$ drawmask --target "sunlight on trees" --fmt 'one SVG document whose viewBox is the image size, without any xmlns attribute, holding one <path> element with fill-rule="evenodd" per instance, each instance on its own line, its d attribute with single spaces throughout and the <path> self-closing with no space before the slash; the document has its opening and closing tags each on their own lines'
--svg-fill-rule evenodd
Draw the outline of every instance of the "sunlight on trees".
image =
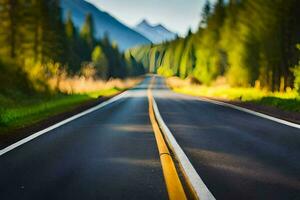
<svg viewBox="0 0 300 200">
<path fill-rule="evenodd" d="M 274 1 L 270 0 L 232 0 L 228 1 L 218 0 L 214 6 L 210 5 L 208 1 L 203 9 L 202 18 L 199 29 L 196 33 L 189 35 L 185 38 L 178 38 L 172 41 L 157 45 L 138 47 L 130 51 L 135 58 L 140 61 L 152 71 L 156 71 L 160 74 L 167 76 L 177 76 L 183 79 L 189 77 L 193 77 L 199 80 L 200 82 L 208 85 L 213 83 L 219 77 L 225 77 L 228 83 L 233 86 L 253 87 L 259 83 L 259 87 L 274 91 L 282 91 L 294 87 L 295 71 L 291 70 L 298 63 L 299 57 L 299 53 L 295 47 L 300 41 L 300 12 L 298 11 L 300 6 L 300 1 L 296 0 L 291 0 L 287 1 L 283 0 Z"/>
<path fill-rule="evenodd" d="M 94 42 L 94 23 L 92 17 L 92 15 L 91 14 L 87 14 L 85 20 L 84 24 L 83 24 L 80 32 L 80 36 L 85 40 L 90 47 L 92 47 Z"/>
<path fill-rule="evenodd" d="M 64 78 L 69 78 L 74 77 L 84 72 L 84 76 L 91 76 L 106 80 L 110 78 L 124 78 L 133 75 L 139 75 L 145 72 L 143 66 L 136 60 L 132 57 L 126 57 L 124 53 L 120 52 L 116 43 L 112 44 L 107 34 L 104 38 L 94 38 L 95 33 L 93 17 L 88 12 L 82 27 L 78 28 L 74 25 L 71 12 L 68 13 L 64 22 L 62 15 L 59 0 L 47 1 L 43 1 L 35 0 L 31 1 L 19 0 L 0 0 L 0 73 L 6 75 L 11 74 L 15 71 L 21 71 L 15 74 L 20 77 L 16 78 L 24 81 L 33 92 L 39 92 L 51 93 L 56 92 L 55 85 L 48 86 L 49 80 L 55 79 L 57 81 L 56 86 Z M 22 93 L 23 87 L 15 80 L 15 85 L 12 84 L 0 91 L 0 95 L 6 93 L 9 95 L 13 92 L 17 92 L 18 87 Z M 2 85 L 6 85 L 1 81 L 7 79 L 0 79 Z M 50 91 L 53 87 L 55 91 Z M 15 68 L 11 71 L 9 68 Z"/>
<path fill-rule="evenodd" d="M 294 82 L 294 86 L 297 92 L 300 94 L 300 58 L 298 62 L 298 63 L 293 70 L 293 71 L 295 78 Z M 300 46 L 298 43 L 297 47 L 300 52 Z"/>
<path fill-rule="evenodd" d="M 92 53 L 92 61 L 97 71 L 97 75 L 102 79 L 107 79 L 108 66 L 108 62 L 106 57 L 101 47 L 99 45 L 95 47 Z"/>
</svg>

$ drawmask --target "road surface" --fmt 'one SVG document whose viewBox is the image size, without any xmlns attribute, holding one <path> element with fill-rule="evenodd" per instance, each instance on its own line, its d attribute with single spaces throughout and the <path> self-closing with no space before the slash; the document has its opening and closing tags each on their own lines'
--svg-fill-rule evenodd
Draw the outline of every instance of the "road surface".
<svg viewBox="0 0 300 200">
<path fill-rule="evenodd" d="M 202 101 L 197 98 L 174 93 L 167 88 L 162 78 L 157 78 L 156 83 L 156 89 L 153 93 L 162 117 L 179 144 L 204 182 L 216 199 L 293 199 L 300 199 L 300 130 L 243 112 L 226 107 Z"/>
<path fill-rule="evenodd" d="M 149 75 L 139 86 L 127 92 L 121 99 L 98 110 L 51 131 L 0 156 L 0 199 L 143 199 L 168 199 L 156 143 L 149 119 L 148 110 L 147 89 L 151 79 Z M 206 102 L 201 101 L 195 98 L 174 93 L 167 88 L 162 78 L 156 77 L 153 93 L 162 117 L 194 167 L 216 199 L 300 199 L 300 130 L 236 110 Z"/>
<path fill-rule="evenodd" d="M 167 199 L 167 195 L 157 148 L 148 113 L 148 102 L 146 92 L 150 79 L 148 78 L 140 85 L 131 91 L 121 99 L 101 109 L 69 123 L 45 134 L 5 154 L 0 157 L 0 200 L 24 199 L 57 200 L 76 199 L 81 200 L 98 199 Z"/>
</svg>

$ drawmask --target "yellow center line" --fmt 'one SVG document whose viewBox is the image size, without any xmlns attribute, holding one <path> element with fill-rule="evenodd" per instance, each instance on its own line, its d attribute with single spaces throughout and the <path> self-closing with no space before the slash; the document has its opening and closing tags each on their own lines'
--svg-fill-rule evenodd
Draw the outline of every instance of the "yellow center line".
<svg viewBox="0 0 300 200">
<path fill-rule="evenodd" d="M 160 159 L 164 176 L 165 181 L 167 188 L 168 195 L 170 200 L 186 200 L 187 198 L 175 167 L 175 165 L 173 161 L 168 148 L 163 137 L 162 133 L 156 120 L 153 108 L 153 101 L 152 88 L 154 84 L 156 78 L 152 78 L 147 93 L 149 104 L 149 114 L 150 120 L 152 125 L 156 140 L 160 156 Z"/>
</svg>

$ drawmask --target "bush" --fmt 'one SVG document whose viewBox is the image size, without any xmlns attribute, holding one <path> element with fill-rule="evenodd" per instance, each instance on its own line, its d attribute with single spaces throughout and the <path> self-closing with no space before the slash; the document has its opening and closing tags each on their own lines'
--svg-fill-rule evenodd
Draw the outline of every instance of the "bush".
<svg viewBox="0 0 300 200">
<path fill-rule="evenodd" d="M 19 92 L 23 93 L 30 94 L 34 93 L 33 85 L 32 84 L 29 80 L 26 73 L 21 69 L 21 67 L 14 62 L 10 60 L 0 60 L 0 94 L 7 96 L 7 95 L 12 96 L 16 96 Z"/>
<path fill-rule="evenodd" d="M 294 86 L 296 90 L 298 93 L 299 95 L 300 93 L 300 62 L 299 65 L 295 67 L 293 71 L 294 73 L 295 78 L 294 82 Z"/>
</svg>

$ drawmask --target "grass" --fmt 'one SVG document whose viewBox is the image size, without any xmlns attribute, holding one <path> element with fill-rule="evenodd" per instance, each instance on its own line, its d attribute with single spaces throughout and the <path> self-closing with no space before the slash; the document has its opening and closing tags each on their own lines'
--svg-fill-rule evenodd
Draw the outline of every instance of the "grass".
<svg viewBox="0 0 300 200">
<path fill-rule="evenodd" d="M 100 96 L 110 96 L 124 90 L 132 87 L 141 81 L 141 77 L 135 78 L 102 80 L 92 76 L 88 77 L 81 75 L 71 75 L 62 70 L 61 73 L 54 74 L 50 76 L 43 75 L 44 72 L 34 71 L 30 65 L 30 72 L 25 72 L 23 66 L 17 65 L 14 61 L 1 59 L 0 62 L 0 134 L 4 133 L 5 134 L 22 127 L 26 127 L 55 115 L 69 111 L 82 104 L 89 101 L 94 100 Z M 41 66 L 36 66 L 40 69 L 44 68 Z"/>
<path fill-rule="evenodd" d="M 254 100 L 251 102 L 263 105 L 271 106 L 276 107 L 282 110 L 298 112 L 300 112 L 300 100 L 298 96 L 298 98 L 288 99 L 284 99 L 276 97 L 264 97 L 258 100 Z"/>
<path fill-rule="evenodd" d="M 45 96 L 39 95 L 29 98 L 22 99 L 20 98 L 9 99 L 2 96 L 0 96 L 0 132 L 4 132 L 12 130 L 18 128 L 27 126 L 48 118 L 54 115 L 68 111 L 77 106 L 83 103 L 97 98 L 100 96 L 110 96 L 115 94 L 123 90 L 118 88 L 110 88 L 91 92 L 83 94 L 74 94 L 68 95 L 64 94 L 60 94 L 52 96 Z"/>
<path fill-rule="evenodd" d="M 196 96 L 201 96 L 208 97 L 217 98 L 225 100 L 232 100 L 236 101 L 249 102 L 262 105 L 268 106 L 272 106 L 283 110 L 290 111 L 300 112 L 300 96 L 296 91 L 290 90 L 286 92 L 272 92 L 256 88 L 229 87 L 228 85 L 207 86 L 192 84 L 187 80 L 181 80 L 177 78 L 173 77 L 167 80 L 167 84 L 176 92 Z"/>
</svg>

